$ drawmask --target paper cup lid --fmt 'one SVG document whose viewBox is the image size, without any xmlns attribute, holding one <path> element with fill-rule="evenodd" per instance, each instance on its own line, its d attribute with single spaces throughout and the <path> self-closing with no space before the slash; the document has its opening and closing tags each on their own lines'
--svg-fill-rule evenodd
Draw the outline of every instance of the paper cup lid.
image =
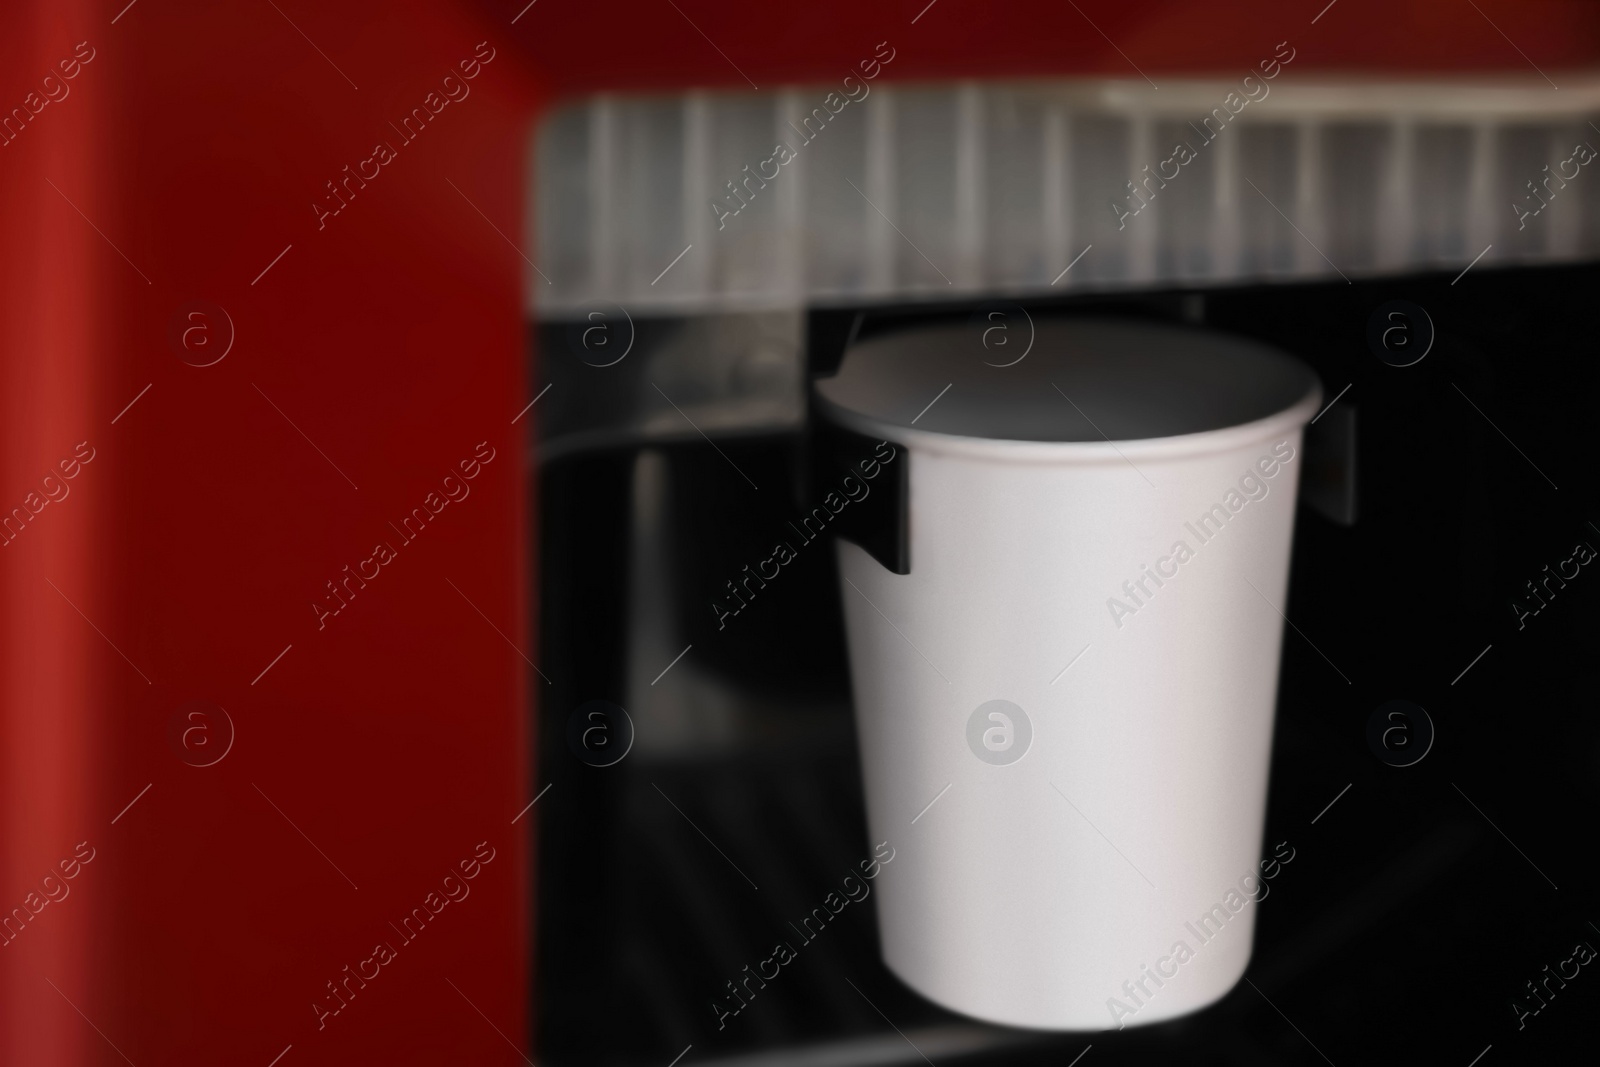
<svg viewBox="0 0 1600 1067">
<path fill-rule="evenodd" d="M 849 346 L 836 375 L 815 383 L 822 415 L 853 429 L 898 443 L 939 451 L 1002 453 L 1012 459 L 1062 459 L 1138 453 L 1197 452 L 1297 428 L 1314 414 L 1322 396 L 1318 378 L 1307 364 L 1260 343 L 1204 329 L 1108 319 L 1039 319 L 1027 324 L 1008 324 L 1005 344 L 984 344 L 982 324 L 939 324 L 878 335 Z"/>
</svg>

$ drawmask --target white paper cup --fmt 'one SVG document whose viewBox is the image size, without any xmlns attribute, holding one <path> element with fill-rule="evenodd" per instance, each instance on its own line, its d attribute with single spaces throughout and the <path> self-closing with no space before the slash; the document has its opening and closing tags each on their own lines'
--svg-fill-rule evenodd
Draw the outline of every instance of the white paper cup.
<svg viewBox="0 0 1600 1067">
<path fill-rule="evenodd" d="M 898 447 L 908 482 L 910 574 L 894 574 L 855 543 L 837 543 L 871 836 L 896 848 L 875 886 L 884 960 L 896 974 L 931 1001 L 983 1020 L 1028 1027 L 1090 1031 L 1172 1018 L 1217 1001 L 1240 979 L 1250 957 L 1255 905 L 1236 891 L 1259 883 L 1266 790 L 1303 426 L 1320 405 L 1321 385 L 1306 365 L 1256 343 L 1198 330 L 1093 320 L 1041 323 L 1025 360 L 998 368 L 970 330 L 932 326 L 854 344 L 836 375 L 816 386 L 821 418 Z"/>
</svg>

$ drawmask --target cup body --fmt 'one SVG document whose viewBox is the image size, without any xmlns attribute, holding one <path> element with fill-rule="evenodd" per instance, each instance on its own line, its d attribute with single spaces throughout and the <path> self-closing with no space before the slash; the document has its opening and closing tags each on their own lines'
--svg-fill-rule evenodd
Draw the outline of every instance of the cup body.
<svg viewBox="0 0 1600 1067">
<path fill-rule="evenodd" d="M 984 1020 L 1025 1027 L 1091 1030 L 1143 1024 L 1196 1010 L 1226 995 L 1247 968 L 1262 874 L 1264 813 L 1303 426 L 1321 395 L 1316 385 L 1298 404 L 1254 423 L 1145 442 L 1058 442 L 979 440 L 880 427 L 909 466 L 910 574 L 893 574 L 853 542 L 836 542 L 871 838 L 895 848 L 875 887 L 884 960 L 903 981 L 933 1002 Z"/>
</svg>

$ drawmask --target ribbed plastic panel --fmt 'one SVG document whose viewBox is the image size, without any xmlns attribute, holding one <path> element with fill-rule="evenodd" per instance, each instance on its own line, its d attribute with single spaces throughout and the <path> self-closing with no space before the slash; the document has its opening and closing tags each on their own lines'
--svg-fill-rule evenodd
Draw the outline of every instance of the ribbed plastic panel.
<svg viewBox="0 0 1600 1067">
<path fill-rule="evenodd" d="M 1238 81 L 1087 82 L 873 85 L 868 96 L 834 111 L 824 101 L 838 86 L 648 97 L 597 97 L 556 110 L 537 131 L 531 211 L 540 274 L 529 272 L 529 310 L 560 319 L 601 301 L 669 312 L 1107 287 L 1385 274 L 1484 265 L 1588 258 L 1600 251 L 1600 176 L 1574 158 L 1575 145 L 1600 146 L 1600 79 L 1565 77 L 1558 93 L 1545 80 L 1307 83 L 1287 71 L 1235 115 L 1224 103 Z M 778 143 L 795 153 L 791 162 L 771 161 Z M 1174 162 L 1180 142 L 1194 158 Z"/>
</svg>

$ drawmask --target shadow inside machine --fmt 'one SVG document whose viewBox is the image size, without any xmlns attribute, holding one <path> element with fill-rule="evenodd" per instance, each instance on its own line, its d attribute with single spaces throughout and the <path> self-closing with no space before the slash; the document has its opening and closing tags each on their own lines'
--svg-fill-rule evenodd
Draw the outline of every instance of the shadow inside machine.
<svg viewBox="0 0 1600 1067">
<path fill-rule="evenodd" d="M 551 787 L 537 806 L 536 1021 L 540 1064 L 691 1065 L 1038 1064 L 1184 1062 L 1225 1065 L 1360 1062 L 1373 1054 L 1471 1058 L 1491 1043 L 1556 1041 L 1577 1031 L 1554 1019 L 1520 1029 L 1506 1005 L 1587 927 L 1578 911 L 1543 905 L 1547 888 L 1496 832 L 1504 828 L 1537 859 L 1561 858 L 1559 821 L 1543 827 L 1529 805 L 1590 811 L 1600 791 L 1595 718 L 1561 710 L 1544 735 L 1510 736 L 1493 725 L 1497 709 L 1525 704 L 1522 668 L 1546 707 L 1594 708 L 1580 688 L 1584 625 L 1594 602 L 1578 581 L 1538 619 L 1537 643 L 1520 636 L 1506 605 L 1566 535 L 1599 518 L 1593 472 L 1570 457 L 1589 455 L 1583 405 L 1598 383 L 1577 354 L 1593 348 L 1570 295 L 1600 279 L 1589 267 L 1482 272 L 1471 295 L 1444 277 L 1126 295 L 1093 294 L 1028 303 L 1029 312 L 1117 314 L 1206 324 L 1271 342 L 1313 363 L 1336 410 L 1346 407 L 1350 464 L 1336 504 L 1299 510 L 1285 637 L 1265 846 L 1288 840 L 1301 856 L 1263 904 L 1247 979 L 1206 1012 L 1122 1032 L 1059 1034 L 994 1027 L 944 1011 L 909 990 L 880 963 L 873 897 L 839 888 L 875 847 L 867 838 L 833 549 L 827 537 L 803 540 L 790 524 L 811 505 L 804 419 L 706 436 L 697 429 L 560 452 L 539 468 L 540 657 L 537 787 Z M 1383 765 L 1364 741 L 1371 709 L 1398 695 L 1428 705 L 1441 732 L 1431 756 L 1411 769 Z M 1425 305 L 1440 333 L 1429 358 L 1409 369 L 1380 362 L 1366 341 L 1373 311 L 1398 298 Z M 625 709 L 632 733 L 620 759 L 583 741 L 596 702 Z M 967 306 L 876 309 L 876 326 L 970 313 Z M 848 334 L 856 310 L 813 314 L 812 338 Z M 1420 563 L 1453 572 L 1418 606 Z M 758 566 L 784 538 L 796 549 L 775 577 Z M 1580 894 L 1583 877 L 1570 858 L 1555 880 Z M 1462 679 L 1456 672 L 1491 641 L 1495 650 Z M 1577 1027 L 1584 1003 L 1552 1002 L 1550 1017 L 1565 1007 Z M 1490 909 L 1500 918 L 1491 931 L 1473 920 Z M 1427 981 L 1402 979 L 1427 959 Z M 1401 589 L 1413 611 L 1388 610 Z"/>
</svg>

